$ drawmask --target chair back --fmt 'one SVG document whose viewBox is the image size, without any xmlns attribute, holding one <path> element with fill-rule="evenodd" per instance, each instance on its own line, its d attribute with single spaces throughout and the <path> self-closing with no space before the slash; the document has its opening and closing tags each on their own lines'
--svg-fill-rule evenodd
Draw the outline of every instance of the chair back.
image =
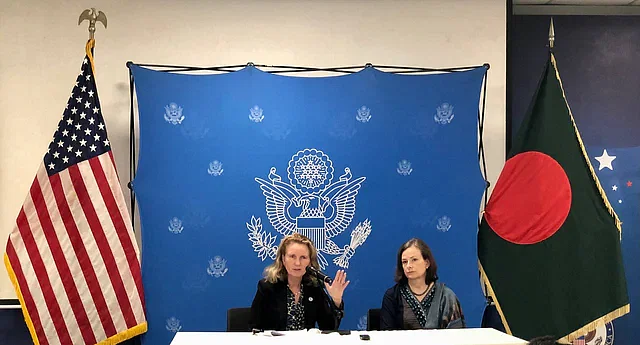
<svg viewBox="0 0 640 345">
<path fill-rule="evenodd" d="M 381 309 L 378 308 L 374 309 L 369 309 L 367 315 L 367 331 L 376 331 L 380 330 L 380 310 Z"/>
<path fill-rule="evenodd" d="M 244 307 L 242 308 L 232 308 L 228 309 L 227 314 L 227 332 L 248 332 L 252 330 L 249 327 L 250 316 L 251 312 L 251 308 Z"/>
</svg>

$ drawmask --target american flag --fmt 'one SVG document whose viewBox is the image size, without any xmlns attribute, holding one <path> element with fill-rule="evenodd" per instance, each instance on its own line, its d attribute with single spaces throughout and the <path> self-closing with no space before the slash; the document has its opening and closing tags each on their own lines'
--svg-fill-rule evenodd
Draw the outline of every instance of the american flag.
<svg viewBox="0 0 640 345">
<path fill-rule="evenodd" d="M 581 338 L 573 340 L 572 345 L 585 345 L 585 341 L 584 337 Z"/>
<path fill-rule="evenodd" d="M 94 79 L 92 50 L 95 42 L 91 39 L 87 44 L 86 55 L 61 120 L 28 192 L 6 246 L 5 263 L 21 303 L 24 315 L 35 344 L 114 344 L 145 332 L 147 328 L 138 249 L 115 166 Z"/>
</svg>

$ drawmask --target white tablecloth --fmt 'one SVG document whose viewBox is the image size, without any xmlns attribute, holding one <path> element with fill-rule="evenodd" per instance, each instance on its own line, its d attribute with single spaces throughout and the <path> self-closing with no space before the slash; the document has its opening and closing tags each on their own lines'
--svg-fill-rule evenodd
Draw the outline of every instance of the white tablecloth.
<svg viewBox="0 0 640 345">
<path fill-rule="evenodd" d="M 170 345 L 241 345 L 245 344 L 258 345 L 276 344 L 281 345 L 355 345 L 382 344 L 405 345 L 413 344 L 432 345 L 526 345 L 528 342 L 490 328 L 468 328 L 466 329 L 433 330 L 395 331 L 352 331 L 350 335 L 340 335 L 336 333 L 322 334 L 317 330 L 281 332 L 283 336 L 273 336 L 269 331 L 253 335 L 249 333 L 217 332 L 178 332 Z M 361 340 L 359 334 L 368 334 L 371 340 Z"/>
</svg>

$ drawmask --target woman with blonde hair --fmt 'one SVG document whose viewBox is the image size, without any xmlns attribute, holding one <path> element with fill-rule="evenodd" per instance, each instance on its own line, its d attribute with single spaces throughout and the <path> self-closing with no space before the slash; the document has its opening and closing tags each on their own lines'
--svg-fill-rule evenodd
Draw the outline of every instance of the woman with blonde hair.
<svg viewBox="0 0 640 345">
<path fill-rule="evenodd" d="M 300 234 L 295 233 L 284 238 L 278 247 L 275 261 L 264 270 L 264 278 L 258 282 L 257 291 L 251 307 L 250 327 L 262 330 L 298 330 L 316 328 L 323 330 L 334 330 L 338 328 L 344 310 L 343 293 L 349 283 L 346 279 L 346 273 L 341 270 L 337 272 L 332 284 L 322 283 L 314 276 L 307 272 L 308 265 L 319 270 L 317 252 L 310 239 Z"/>
</svg>

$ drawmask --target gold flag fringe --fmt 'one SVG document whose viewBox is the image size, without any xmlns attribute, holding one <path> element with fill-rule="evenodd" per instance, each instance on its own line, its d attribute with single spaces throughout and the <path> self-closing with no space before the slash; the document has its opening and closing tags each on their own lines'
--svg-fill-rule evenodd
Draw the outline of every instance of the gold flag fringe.
<svg viewBox="0 0 640 345">
<path fill-rule="evenodd" d="M 35 332 L 35 329 L 31 318 L 26 308 L 23 296 L 21 290 L 9 259 L 8 255 L 5 252 L 4 257 L 4 263 L 11 281 L 14 287 L 17 296 L 20 302 L 25 321 L 31 335 L 34 345 L 38 345 L 40 344 Z"/>
<path fill-rule="evenodd" d="M 508 324 L 498 300 L 489 280 L 479 260 L 478 265 L 480 271 L 481 279 L 487 288 L 487 292 L 492 299 L 495 304 L 504 326 L 506 331 L 509 335 L 513 335 Z"/>
<path fill-rule="evenodd" d="M 612 217 L 614 218 L 615 224 L 619 232 L 620 239 L 621 241 L 621 222 L 609 201 L 607 195 L 602 187 L 589 158 L 577 127 L 569 105 L 567 101 L 566 96 L 559 73 L 554 55 L 551 52 L 551 60 L 557 80 L 561 88 L 564 101 L 569 113 L 569 116 L 573 125 L 575 134 L 578 141 L 585 161 L 590 171 L 592 177 L 600 193 L 600 195 L 607 209 Z"/>
<path fill-rule="evenodd" d="M 593 321 L 578 329 L 559 339 L 559 341 L 572 343 L 571 342 L 576 339 L 587 334 L 588 332 L 593 331 L 598 327 L 603 325 L 613 320 L 630 312 L 630 306 L 631 305 L 627 304 Z"/>
</svg>

